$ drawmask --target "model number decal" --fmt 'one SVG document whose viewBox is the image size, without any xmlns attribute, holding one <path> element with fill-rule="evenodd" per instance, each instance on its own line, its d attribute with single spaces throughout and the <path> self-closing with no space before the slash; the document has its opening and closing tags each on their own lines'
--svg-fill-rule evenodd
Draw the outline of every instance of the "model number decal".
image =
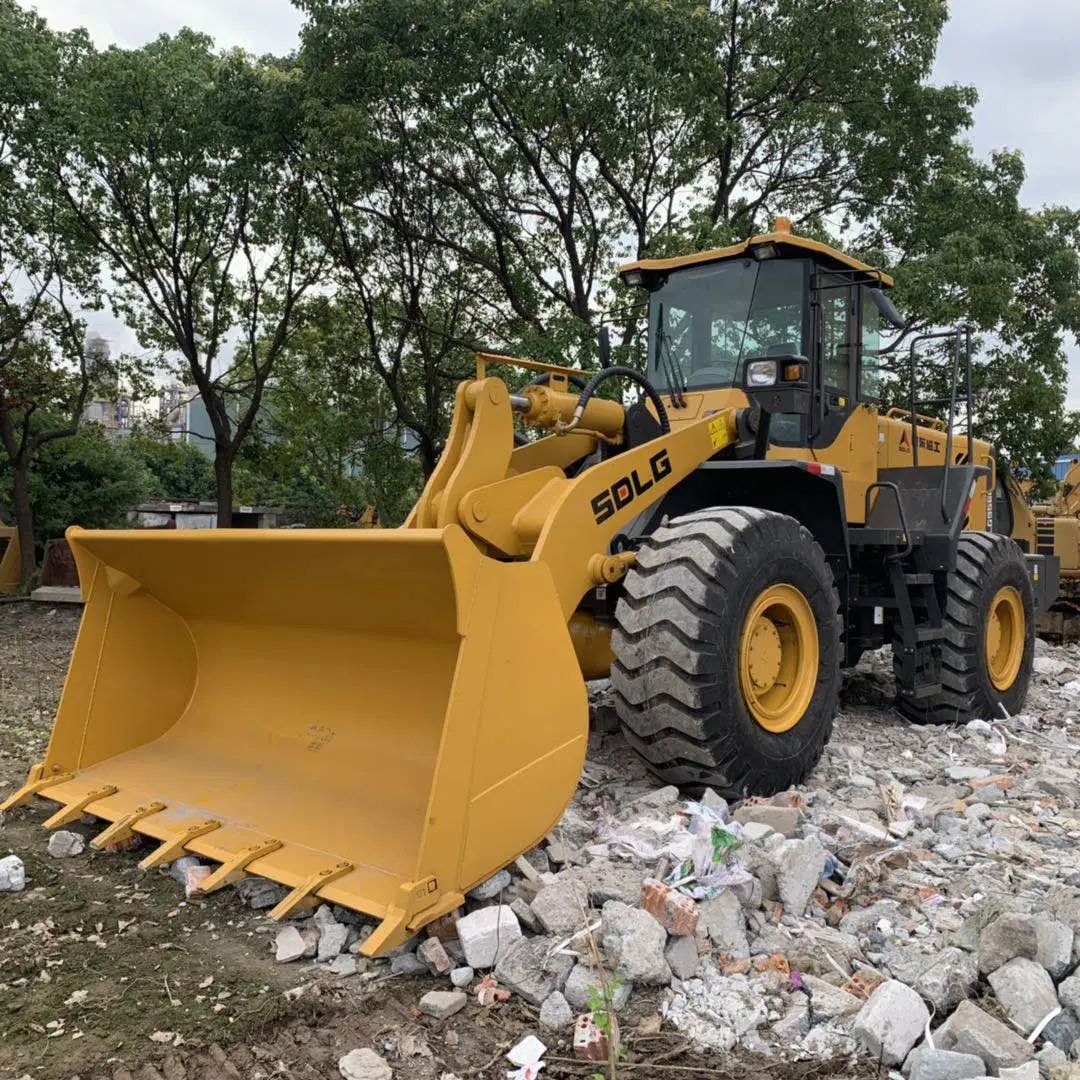
<svg viewBox="0 0 1080 1080">
<path fill-rule="evenodd" d="M 642 481 L 636 469 L 615 481 L 612 485 L 595 496 L 590 503 L 596 523 L 600 524 L 628 505 L 635 499 L 671 473 L 672 468 L 667 450 L 662 450 L 649 459 L 650 477 Z"/>
</svg>

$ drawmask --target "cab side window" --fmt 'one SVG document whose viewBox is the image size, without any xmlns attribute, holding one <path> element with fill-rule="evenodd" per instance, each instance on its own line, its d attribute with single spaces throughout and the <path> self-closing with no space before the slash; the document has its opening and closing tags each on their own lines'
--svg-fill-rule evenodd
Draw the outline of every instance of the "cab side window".
<svg viewBox="0 0 1080 1080">
<path fill-rule="evenodd" d="M 883 394 L 883 386 L 885 375 L 884 359 L 881 355 L 883 319 L 877 307 L 868 294 L 868 287 L 861 286 L 861 319 L 862 323 L 858 393 L 859 400 L 881 401 Z"/>
<path fill-rule="evenodd" d="M 852 310 L 853 290 L 849 287 L 830 283 L 821 291 L 821 307 L 823 351 L 822 355 L 824 384 L 827 389 L 844 396 L 851 394 L 851 375 L 854 350 L 852 336 L 853 323 Z"/>
</svg>

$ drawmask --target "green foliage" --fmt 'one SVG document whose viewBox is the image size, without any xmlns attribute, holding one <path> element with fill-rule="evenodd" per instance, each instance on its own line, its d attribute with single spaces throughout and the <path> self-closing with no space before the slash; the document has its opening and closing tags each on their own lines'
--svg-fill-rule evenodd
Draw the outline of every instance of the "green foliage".
<svg viewBox="0 0 1080 1080">
<path fill-rule="evenodd" d="M 154 478 L 156 497 L 181 501 L 213 500 L 215 493 L 215 480 L 211 463 L 205 454 L 192 444 L 164 441 L 142 433 L 131 436 L 124 444 L 125 451 L 140 461 Z"/>
<path fill-rule="evenodd" d="M 110 441 L 99 426 L 86 423 L 73 437 L 48 443 L 38 453 L 30 472 L 30 495 L 34 507 L 35 539 L 39 547 L 48 539 L 61 537 L 70 525 L 79 525 L 89 528 L 109 528 L 123 525 L 128 511 L 140 502 L 162 495 L 156 478 L 139 455 L 125 443 Z M 0 502 L 10 502 L 12 477 L 10 467 L 0 463 Z"/>
</svg>

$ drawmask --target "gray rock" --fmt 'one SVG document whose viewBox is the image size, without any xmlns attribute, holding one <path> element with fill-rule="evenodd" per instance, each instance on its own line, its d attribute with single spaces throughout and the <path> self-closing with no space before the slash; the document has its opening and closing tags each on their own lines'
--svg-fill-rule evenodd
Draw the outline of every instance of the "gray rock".
<svg viewBox="0 0 1080 1080">
<path fill-rule="evenodd" d="M 808 1034 L 810 1027 L 810 1016 L 809 1007 L 803 1002 L 796 1002 L 790 1006 L 784 1016 L 775 1022 L 772 1027 L 772 1034 L 783 1043 L 789 1044 L 799 1041 Z"/>
<path fill-rule="evenodd" d="M 584 883 L 568 876 L 544 887 L 531 903 L 531 910 L 546 933 L 560 936 L 572 934 L 587 925 L 588 913 L 588 893 Z"/>
<path fill-rule="evenodd" d="M 1076 1041 L 1080 1039 L 1080 1020 L 1070 1008 L 1063 1008 L 1061 1012 L 1044 1027 L 1041 1036 L 1045 1044 L 1050 1044 L 1067 1052 Z"/>
<path fill-rule="evenodd" d="M 384 1059 L 369 1048 L 351 1050 L 338 1061 L 339 1073 L 344 1080 L 392 1080 L 392 1069 Z"/>
<path fill-rule="evenodd" d="M 1054 980 L 1060 979 L 1071 965 L 1074 937 L 1074 933 L 1070 927 L 1054 919 L 1037 918 L 1035 924 L 1037 948 L 1035 960 L 1044 968 Z"/>
<path fill-rule="evenodd" d="M 695 938 L 691 936 L 673 937 L 665 952 L 665 956 L 673 976 L 680 980 L 686 980 L 692 978 L 698 971 L 700 961 Z"/>
<path fill-rule="evenodd" d="M 742 825 L 742 838 L 746 843 L 755 844 L 761 843 L 770 836 L 775 834 L 776 830 L 772 826 L 762 822 L 755 822 L 751 821 Z"/>
<path fill-rule="evenodd" d="M 511 951 L 522 938 L 521 928 L 516 917 L 507 905 L 499 905 L 480 909 L 463 916 L 457 923 L 458 936 L 462 946 L 467 964 L 475 969 L 487 969 L 495 965 L 498 959 Z"/>
<path fill-rule="evenodd" d="M 317 947 L 317 959 L 321 962 L 329 961 L 340 954 L 346 947 L 350 931 L 349 927 L 335 921 L 327 921 L 326 925 L 320 929 Z"/>
<path fill-rule="evenodd" d="M 992 1017 L 970 1001 L 963 1001 L 934 1034 L 935 1045 L 940 1048 L 978 1055 L 992 1072 L 1019 1065 L 1033 1057 L 1033 1047 L 1008 1026 Z"/>
<path fill-rule="evenodd" d="M 21 859 L 13 854 L 0 858 L 0 892 L 19 892 L 25 888 L 26 881 L 25 868 Z"/>
<path fill-rule="evenodd" d="M 786 956 L 793 970 L 814 975 L 832 977 L 840 970 L 846 975 L 853 974 L 853 960 L 860 959 L 865 960 L 857 938 L 829 927 L 812 928 L 806 923 L 806 933 L 792 938 L 777 929 L 771 929 L 760 935 L 751 944 L 751 954 L 781 954 Z"/>
<path fill-rule="evenodd" d="M 564 995 L 560 991 L 555 991 L 546 998 L 540 1007 L 538 1023 L 540 1028 L 553 1031 L 565 1030 L 574 1024 L 575 1017 L 570 1005 Z"/>
<path fill-rule="evenodd" d="M 406 952 L 390 958 L 390 973 L 396 975 L 414 976 L 428 973 L 427 966 L 415 952 Z"/>
<path fill-rule="evenodd" d="M 989 975 L 988 980 L 998 1000 L 1015 1026 L 1027 1036 L 1051 1012 L 1058 1007 L 1058 1000 L 1053 983 L 1048 973 L 1036 962 L 1018 957 L 1002 965 Z"/>
<path fill-rule="evenodd" d="M 917 954 L 907 950 L 890 950 L 887 955 L 887 963 L 894 976 L 912 987 L 933 1007 L 936 1016 L 945 1016 L 970 996 L 978 979 L 978 965 L 974 956 L 957 947 L 948 947 L 931 955 Z"/>
<path fill-rule="evenodd" d="M 856 1017 L 853 1028 L 854 1036 L 871 1057 L 887 1065 L 900 1065 L 914 1046 L 922 1037 L 924 1029 L 929 1020 L 929 1012 L 922 1000 L 914 990 L 895 980 L 889 980 L 878 986 Z"/>
<path fill-rule="evenodd" d="M 1040 1076 L 1045 1080 L 1049 1080 L 1054 1069 L 1065 1069 L 1068 1064 L 1068 1058 L 1066 1052 L 1056 1044 L 1045 1044 L 1042 1049 L 1036 1053 L 1035 1057 L 1039 1065 Z"/>
<path fill-rule="evenodd" d="M 858 1012 L 864 1004 L 863 1000 L 813 975 L 803 974 L 802 979 L 804 989 L 809 999 L 811 1008 L 815 1021 L 819 1019 L 834 1019 Z"/>
<path fill-rule="evenodd" d="M 985 1076 L 985 1066 L 981 1058 L 974 1055 L 921 1047 L 913 1052 L 914 1061 L 909 1076 L 909 1080 L 967 1080 Z"/>
<path fill-rule="evenodd" d="M 449 977 L 452 984 L 456 987 L 462 989 L 466 987 L 473 981 L 475 974 L 473 968 L 466 966 L 451 969 Z"/>
<path fill-rule="evenodd" d="M 667 935 L 662 925 L 650 913 L 617 901 L 609 901 L 603 906 L 600 944 L 609 961 L 621 976 L 630 982 L 651 985 L 667 985 L 671 978 L 671 972 L 664 955 Z"/>
<path fill-rule="evenodd" d="M 727 823 L 730 819 L 730 810 L 728 802 L 721 796 L 711 788 L 706 787 L 703 791 L 698 802 L 711 809 L 719 818 L 722 822 Z"/>
<path fill-rule="evenodd" d="M 1062 1005 L 1069 1008 L 1075 1015 L 1080 1016 L 1080 974 L 1074 974 L 1063 980 L 1058 987 L 1058 996 Z"/>
<path fill-rule="evenodd" d="M 742 958 L 751 955 L 745 929 L 746 922 L 739 899 L 731 891 L 726 891 L 713 898 L 701 901 L 699 905 L 698 935 L 707 937 L 714 945 L 734 958 Z"/>
<path fill-rule="evenodd" d="M 741 824 L 754 823 L 767 825 L 775 831 L 789 838 L 794 836 L 800 819 L 800 811 L 791 807 L 779 807 L 768 804 L 751 804 L 741 806 L 733 815 L 735 821 Z"/>
<path fill-rule="evenodd" d="M 826 853 L 815 836 L 800 840 L 789 840 L 779 846 L 773 856 L 776 872 L 777 888 L 785 911 L 791 914 L 801 916 L 805 910 L 811 894 L 817 886 L 826 861 Z"/>
<path fill-rule="evenodd" d="M 587 890 L 590 903 L 601 908 L 608 900 L 617 900 L 635 907 L 640 902 L 642 893 L 643 872 L 628 864 L 612 862 L 598 858 L 584 867 L 576 867 L 572 872 L 573 876 L 584 884 Z"/>
<path fill-rule="evenodd" d="M 561 953 L 548 957 L 547 952 L 555 941 L 546 937 L 536 937 L 520 941 L 509 951 L 500 957 L 495 967 L 496 980 L 538 1008 L 551 993 L 562 989 L 574 964 L 573 957 Z"/>
<path fill-rule="evenodd" d="M 421 1012 L 438 1020 L 444 1020 L 463 1009 L 467 1003 L 468 999 L 467 995 L 460 990 L 446 991 L 439 990 L 426 993 L 419 1001 L 419 1008 Z"/>
<path fill-rule="evenodd" d="M 510 905 L 510 909 L 518 919 L 521 926 L 531 933 L 542 933 L 542 927 L 539 920 L 533 912 L 529 903 L 523 897 L 516 897 Z"/>
<path fill-rule="evenodd" d="M 312 923 L 320 932 L 325 929 L 339 924 L 335 917 L 332 909 L 330 905 L 320 904 L 315 910 L 312 915 Z"/>
<path fill-rule="evenodd" d="M 1039 1080 L 1040 1075 L 1040 1071 L 1038 1062 L 1033 1060 L 1016 1067 L 1010 1068 L 1003 1068 L 999 1070 L 998 1075 L 999 1080 Z"/>
<path fill-rule="evenodd" d="M 265 910 L 275 906 L 288 895 L 289 890 L 283 886 L 267 879 L 254 875 L 248 875 L 239 881 L 235 886 L 237 894 L 244 903 L 254 910 Z"/>
<path fill-rule="evenodd" d="M 949 766 L 945 771 L 947 776 L 954 781 L 963 781 L 975 779 L 985 779 L 991 775 L 990 769 L 982 767 L 959 765 Z"/>
<path fill-rule="evenodd" d="M 285 926 L 277 934 L 275 940 L 275 960 L 279 963 L 286 963 L 295 961 L 304 957 L 308 946 L 304 936 L 296 926 Z"/>
<path fill-rule="evenodd" d="M 649 807 L 662 808 L 678 802 L 680 798 L 680 793 L 678 788 L 674 786 L 668 786 L 651 791 L 635 800 L 635 804 Z"/>
<path fill-rule="evenodd" d="M 591 1008 L 592 1001 L 602 984 L 599 973 L 593 968 L 579 963 L 573 967 L 562 989 L 564 995 L 571 1006 L 576 1010 L 583 1011 Z M 620 982 L 614 989 L 610 990 L 612 1012 L 619 1012 L 628 1002 L 632 990 L 628 983 Z"/>
<path fill-rule="evenodd" d="M 1021 914 L 1007 913 L 1000 916 L 983 929 L 980 935 L 978 952 L 980 973 L 989 974 L 1008 961 L 1018 957 L 1033 960 L 1038 953 L 1038 938 L 1035 917 Z"/>
<path fill-rule="evenodd" d="M 77 856 L 85 850 L 85 840 L 80 834 L 66 830 L 57 830 L 50 835 L 47 846 L 48 854 L 54 858 L 65 858 Z M 199 859 L 193 859 L 195 865 L 199 865 Z M 178 863 L 183 860 L 177 860 Z"/>
<path fill-rule="evenodd" d="M 356 957 L 347 954 L 343 954 L 334 958 L 327 966 L 327 971 L 332 974 L 345 977 L 357 974 L 359 967 L 359 963 Z"/>
<path fill-rule="evenodd" d="M 512 878 L 508 870 L 502 869 L 490 878 L 468 891 L 466 895 L 470 898 L 476 900 L 486 900 L 495 898 L 512 883 Z"/>
</svg>

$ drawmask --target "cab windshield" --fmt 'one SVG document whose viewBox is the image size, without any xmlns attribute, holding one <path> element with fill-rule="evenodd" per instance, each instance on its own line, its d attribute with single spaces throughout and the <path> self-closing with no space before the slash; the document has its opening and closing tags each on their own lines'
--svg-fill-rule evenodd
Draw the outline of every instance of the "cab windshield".
<svg viewBox="0 0 1080 1080">
<path fill-rule="evenodd" d="M 806 355 L 805 342 L 808 313 L 808 260 L 774 259 L 762 261 L 749 258 L 720 262 L 673 272 L 665 283 L 650 294 L 648 363 L 651 380 L 666 392 L 679 389 L 672 382 L 677 379 L 688 390 L 741 386 L 743 367 L 747 358 L 784 354 Z"/>
</svg>

